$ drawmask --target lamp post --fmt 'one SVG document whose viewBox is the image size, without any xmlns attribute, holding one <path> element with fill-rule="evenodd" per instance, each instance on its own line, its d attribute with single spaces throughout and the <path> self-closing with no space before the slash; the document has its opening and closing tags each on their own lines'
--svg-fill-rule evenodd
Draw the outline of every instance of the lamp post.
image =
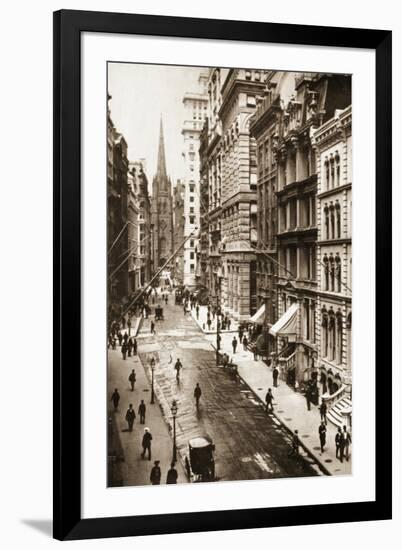
<svg viewBox="0 0 402 550">
<path fill-rule="evenodd" d="M 173 451 L 172 462 L 176 463 L 177 459 L 176 436 L 176 419 L 178 408 L 176 400 L 173 400 L 171 407 L 171 411 L 173 420 Z"/>
<path fill-rule="evenodd" d="M 154 375 L 155 365 L 155 361 L 154 357 L 152 357 L 151 362 L 151 404 L 154 404 Z"/>
</svg>

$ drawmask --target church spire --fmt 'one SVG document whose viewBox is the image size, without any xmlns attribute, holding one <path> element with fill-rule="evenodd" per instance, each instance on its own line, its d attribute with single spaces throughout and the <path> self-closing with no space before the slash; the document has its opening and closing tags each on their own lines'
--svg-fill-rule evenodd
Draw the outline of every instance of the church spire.
<svg viewBox="0 0 402 550">
<path fill-rule="evenodd" d="M 163 127 L 162 115 L 161 114 L 160 123 L 159 146 L 158 152 L 157 171 L 157 176 L 160 181 L 167 177 L 164 142 Z"/>
</svg>

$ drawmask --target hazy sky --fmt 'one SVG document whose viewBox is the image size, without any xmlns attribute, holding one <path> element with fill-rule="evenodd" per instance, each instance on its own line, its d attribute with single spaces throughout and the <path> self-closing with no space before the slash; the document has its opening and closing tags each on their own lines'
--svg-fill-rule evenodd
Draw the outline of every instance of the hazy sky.
<svg viewBox="0 0 402 550">
<path fill-rule="evenodd" d="M 109 103 L 112 119 L 117 131 L 123 134 L 128 144 L 128 159 L 132 161 L 142 158 L 146 158 L 146 174 L 150 183 L 156 171 L 157 152 L 158 148 L 160 117 L 162 113 L 164 130 L 167 170 L 174 185 L 178 178 L 182 177 L 183 171 L 182 149 L 183 139 L 181 134 L 184 118 L 183 96 L 185 92 L 198 92 L 198 78 L 201 68 L 156 65 L 117 63 L 109 63 L 108 70 L 108 89 L 112 98 Z"/>
</svg>

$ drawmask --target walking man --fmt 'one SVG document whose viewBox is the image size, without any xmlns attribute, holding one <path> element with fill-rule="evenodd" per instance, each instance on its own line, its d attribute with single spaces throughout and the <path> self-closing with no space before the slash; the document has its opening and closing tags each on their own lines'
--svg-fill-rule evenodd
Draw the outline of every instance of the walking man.
<svg viewBox="0 0 402 550">
<path fill-rule="evenodd" d="M 151 447 L 152 435 L 149 430 L 149 428 L 145 428 L 144 430 L 144 434 L 142 440 L 142 445 L 143 451 L 141 455 L 141 456 L 144 460 L 146 452 L 148 451 L 148 457 L 150 461 L 151 459 Z"/>
<path fill-rule="evenodd" d="M 128 356 L 129 357 L 131 357 L 133 345 L 132 338 L 130 337 L 127 344 Z"/>
<path fill-rule="evenodd" d="M 268 408 L 270 408 L 271 413 L 273 410 L 273 396 L 271 388 L 269 388 L 267 392 L 265 400 L 266 402 L 266 411 L 268 414 Z"/>
<path fill-rule="evenodd" d="M 142 424 L 146 423 L 145 422 L 146 406 L 143 399 L 141 402 L 139 406 L 138 412 L 140 420 L 140 423 Z"/>
<path fill-rule="evenodd" d="M 325 423 L 325 425 L 327 424 L 327 420 L 326 416 L 327 412 L 327 406 L 323 399 L 322 400 L 319 410 L 320 411 L 321 421 Z"/>
<path fill-rule="evenodd" d="M 130 337 L 131 329 L 131 319 L 129 316 L 127 323 L 128 333 Z"/>
<path fill-rule="evenodd" d="M 137 342 L 135 338 L 133 340 L 133 354 L 134 356 L 137 355 Z"/>
<path fill-rule="evenodd" d="M 196 310 L 196 317 L 198 321 L 199 318 L 199 306 L 197 303 Z"/>
<path fill-rule="evenodd" d="M 119 393 L 117 389 L 115 389 L 112 395 L 111 400 L 112 401 L 114 406 L 114 410 L 117 411 L 120 398 L 120 397 Z"/>
<path fill-rule="evenodd" d="M 311 398 L 310 387 L 307 387 L 305 392 L 305 396 L 306 400 L 307 408 L 310 412 L 311 408 Z"/>
<path fill-rule="evenodd" d="M 126 360 L 127 350 L 127 345 L 125 341 L 123 341 L 121 348 L 121 349 L 123 360 Z"/>
<path fill-rule="evenodd" d="M 349 449 L 351 441 L 351 436 L 347 429 L 346 425 L 343 426 L 342 439 L 343 445 L 341 448 L 342 459 L 344 455 L 346 459 L 346 461 L 349 461 Z"/>
<path fill-rule="evenodd" d="M 208 330 L 211 330 L 211 324 L 212 322 L 210 317 L 208 317 L 207 320 Z"/>
<path fill-rule="evenodd" d="M 278 379 L 279 371 L 277 367 L 275 366 L 272 373 L 273 379 L 273 386 L 276 388 L 278 385 Z"/>
<path fill-rule="evenodd" d="M 194 391 L 194 395 L 196 402 L 196 407 L 198 410 L 199 406 L 199 401 L 202 393 L 201 389 L 199 385 L 199 383 L 197 383 L 195 388 Z"/>
<path fill-rule="evenodd" d="M 155 325 L 154 321 L 151 321 L 151 326 L 150 324 L 151 330 L 151 334 L 156 334 L 155 329 Z"/>
<path fill-rule="evenodd" d="M 227 320 L 227 329 L 230 330 L 231 324 L 231 320 L 229 317 Z"/>
<path fill-rule="evenodd" d="M 129 408 L 127 411 L 126 416 L 126 420 L 128 424 L 128 428 L 131 433 L 133 428 L 135 417 L 136 417 L 135 412 L 133 408 L 133 406 L 130 402 Z"/>
<path fill-rule="evenodd" d="M 340 450 L 342 435 L 342 431 L 340 427 L 339 426 L 336 434 L 335 437 L 336 454 L 336 458 L 340 458 Z"/>
<path fill-rule="evenodd" d="M 130 374 L 128 379 L 130 383 L 131 387 L 131 390 L 133 393 L 136 380 L 136 376 L 135 371 L 133 368 Z"/>
<path fill-rule="evenodd" d="M 232 342 L 233 354 L 237 353 L 236 352 L 237 344 L 238 343 L 236 338 L 234 335 Z"/>
<path fill-rule="evenodd" d="M 318 429 L 320 442 L 321 450 L 322 454 L 324 451 L 324 449 L 326 441 L 326 435 L 327 429 L 324 421 L 322 421 Z"/>
<path fill-rule="evenodd" d="M 243 347 L 244 351 L 247 351 L 248 341 L 247 336 L 244 336 L 243 339 Z"/>
<path fill-rule="evenodd" d="M 176 371 L 176 379 L 179 380 L 180 378 L 180 371 L 182 368 L 182 364 L 179 358 L 178 358 L 176 362 L 174 367 Z"/>
<path fill-rule="evenodd" d="M 166 484 L 177 484 L 178 473 L 174 466 L 175 466 L 175 463 L 173 462 L 172 461 L 170 469 L 168 471 L 167 475 Z"/>
<path fill-rule="evenodd" d="M 161 475 L 161 470 L 159 466 L 160 461 L 156 460 L 150 474 L 150 480 L 152 485 L 160 485 Z"/>
</svg>

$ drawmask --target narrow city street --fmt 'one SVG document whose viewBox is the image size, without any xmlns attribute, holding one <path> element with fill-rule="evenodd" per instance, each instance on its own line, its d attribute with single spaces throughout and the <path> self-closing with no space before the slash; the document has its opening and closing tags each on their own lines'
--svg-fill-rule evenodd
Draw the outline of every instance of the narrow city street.
<svg viewBox="0 0 402 550">
<path fill-rule="evenodd" d="M 170 296 L 168 306 L 164 305 L 164 321 L 156 322 L 156 335 L 150 334 L 150 320 L 144 320 L 138 339 L 140 358 L 150 377 L 150 361 L 153 356 L 156 361 L 154 374 L 156 395 L 167 422 L 171 424 L 170 407 L 173 400 L 178 401 L 177 426 L 177 447 L 182 459 L 188 454 L 188 441 L 192 436 L 209 434 L 216 447 L 215 457 L 216 475 L 219 480 L 238 480 L 317 475 L 316 469 L 302 459 L 297 459 L 287 456 L 291 448 L 289 437 L 278 421 L 267 414 L 248 388 L 215 364 L 215 352 L 189 313 L 183 315 L 183 308 L 172 303 L 174 297 Z M 194 390 L 197 381 L 202 389 L 199 411 L 195 407 Z M 183 366 L 178 383 L 174 366 L 177 357 L 181 360 Z"/>
</svg>

